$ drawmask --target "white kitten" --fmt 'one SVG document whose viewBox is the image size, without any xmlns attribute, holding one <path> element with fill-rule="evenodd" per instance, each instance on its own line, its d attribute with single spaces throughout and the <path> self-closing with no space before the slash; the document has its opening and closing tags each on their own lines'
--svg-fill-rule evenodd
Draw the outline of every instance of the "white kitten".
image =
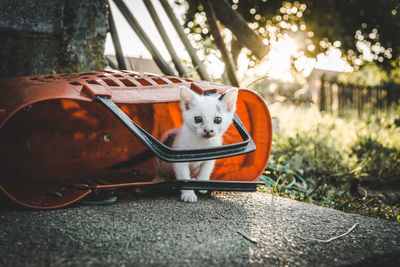
<svg viewBox="0 0 400 267">
<path fill-rule="evenodd" d="M 236 107 L 236 101 L 238 93 L 238 89 L 230 89 L 222 95 L 217 94 L 208 96 L 199 95 L 183 85 L 180 89 L 180 96 L 181 100 L 180 104 L 184 121 L 183 125 L 179 128 L 171 130 L 164 135 L 162 142 L 167 146 L 178 149 L 196 149 L 222 145 L 222 136 L 232 123 L 233 117 Z M 214 168 L 215 160 L 177 163 L 170 163 L 157 159 L 156 162 L 156 174 L 157 178 L 165 178 L 181 180 L 195 178 L 199 180 L 209 180 L 211 174 Z M 185 202 L 197 202 L 197 197 L 194 190 L 181 190 L 181 200 Z M 199 193 L 206 193 L 207 191 L 203 190 Z"/>
</svg>

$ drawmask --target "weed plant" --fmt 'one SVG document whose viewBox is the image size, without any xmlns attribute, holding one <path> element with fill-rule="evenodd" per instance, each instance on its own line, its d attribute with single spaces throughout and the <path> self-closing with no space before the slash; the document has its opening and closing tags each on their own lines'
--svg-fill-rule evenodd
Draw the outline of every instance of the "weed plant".
<svg viewBox="0 0 400 267">
<path fill-rule="evenodd" d="M 387 192 L 388 190 L 400 192 L 400 107 L 395 107 L 387 112 L 381 112 L 377 114 L 370 114 L 360 117 L 355 113 L 348 112 L 346 117 L 339 117 L 331 114 L 321 113 L 314 108 L 302 108 L 278 104 L 270 106 L 271 114 L 279 119 L 280 128 L 275 130 L 271 157 L 267 168 L 261 179 L 267 182 L 270 186 L 262 190 L 300 200 L 334 208 L 344 211 L 383 218 L 400 222 L 400 206 L 395 203 L 384 203 L 376 192 Z"/>
</svg>

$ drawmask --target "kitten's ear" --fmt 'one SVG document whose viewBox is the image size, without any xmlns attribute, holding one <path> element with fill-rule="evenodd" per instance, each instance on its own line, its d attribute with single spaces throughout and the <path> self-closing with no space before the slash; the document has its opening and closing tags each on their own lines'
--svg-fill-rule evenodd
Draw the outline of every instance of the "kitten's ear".
<svg viewBox="0 0 400 267">
<path fill-rule="evenodd" d="M 238 89 L 234 88 L 227 91 L 219 97 L 219 100 L 223 102 L 228 112 L 234 112 L 234 111 L 236 107 L 236 102 L 238 94 Z"/>
<path fill-rule="evenodd" d="M 188 110 L 193 102 L 197 99 L 198 95 L 186 86 L 182 86 L 181 85 L 180 90 L 181 110 Z"/>
</svg>

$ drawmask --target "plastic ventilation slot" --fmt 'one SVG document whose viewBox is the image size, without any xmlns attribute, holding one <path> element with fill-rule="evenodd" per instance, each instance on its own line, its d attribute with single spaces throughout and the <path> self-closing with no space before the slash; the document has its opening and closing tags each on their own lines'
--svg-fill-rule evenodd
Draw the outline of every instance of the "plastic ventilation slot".
<svg viewBox="0 0 400 267">
<path fill-rule="evenodd" d="M 148 86 L 152 85 L 150 82 L 144 79 L 136 79 L 140 84 L 144 86 Z"/>
<path fill-rule="evenodd" d="M 162 85 L 163 84 L 167 84 L 167 82 L 160 78 L 152 78 L 156 83 Z"/>
<path fill-rule="evenodd" d="M 68 82 L 72 85 L 82 85 L 82 84 L 76 81 Z"/>
<path fill-rule="evenodd" d="M 135 84 L 131 81 L 127 79 L 122 79 L 120 80 L 125 86 L 130 87 L 136 87 L 136 84 Z"/>
<path fill-rule="evenodd" d="M 168 79 L 174 83 L 181 83 L 182 81 L 178 79 L 170 77 L 167 77 L 167 79 Z"/>
<path fill-rule="evenodd" d="M 100 85 L 100 83 L 95 80 L 87 80 L 87 83 L 90 84 Z"/>
<path fill-rule="evenodd" d="M 117 84 L 114 80 L 110 79 L 103 79 L 103 80 L 107 85 L 112 86 L 119 86 L 119 84 Z"/>
</svg>

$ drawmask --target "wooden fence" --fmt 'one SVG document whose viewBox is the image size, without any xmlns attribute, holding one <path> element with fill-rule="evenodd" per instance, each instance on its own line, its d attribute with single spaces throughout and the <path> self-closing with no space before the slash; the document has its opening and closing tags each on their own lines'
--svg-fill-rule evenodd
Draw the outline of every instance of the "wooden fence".
<svg viewBox="0 0 400 267">
<path fill-rule="evenodd" d="M 338 114 L 339 115 L 343 115 L 350 111 L 356 110 L 359 116 L 360 115 L 367 112 L 373 112 L 382 110 L 389 111 L 391 106 L 399 104 L 400 96 L 400 85 L 392 83 L 387 83 L 380 86 L 359 86 L 343 84 L 336 81 L 326 81 L 322 80 L 319 96 L 319 106 L 320 110 Z"/>
</svg>

